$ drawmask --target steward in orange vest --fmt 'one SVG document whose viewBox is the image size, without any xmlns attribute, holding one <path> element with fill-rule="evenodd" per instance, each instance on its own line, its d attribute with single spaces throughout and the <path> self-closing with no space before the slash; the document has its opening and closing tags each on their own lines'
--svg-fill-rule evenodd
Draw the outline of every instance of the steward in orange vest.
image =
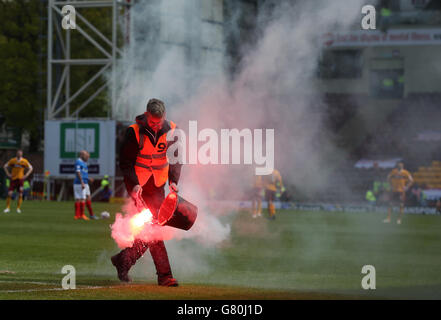
<svg viewBox="0 0 441 320">
<path fill-rule="evenodd" d="M 165 106 L 163 102 L 157 99 L 150 99 L 147 105 L 147 111 L 143 114 L 136 117 L 136 123 L 127 128 L 124 140 L 120 149 L 120 167 L 123 173 L 127 191 L 135 201 L 141 197 L 152 213 L 155 218 L 165 197 L 164 186 L 168 179 L 171 191 L 178 192 L 177 185 L 180 176 L 181 164 L 169 164 L 166 153 L 169 146 L 177 140 L 170 142 L 166 140 L 167 133 L 177 127 L 174 123 L 165 119 Z M 128 273 L 132 265 L 149 249 L 157 271 L 159 286 L 177 286 L 178 282 L 173 278 L 165 246 L 163 240 L 147 242 L 136 238 L 132 247 L 126 248 L 111 258 L 112 264 L 116 267 L 119 279 L 124 282 L 131 281 Z"/>
<path fill-rule="evenodd" d="M 167 133 L 171 130 L 175 130 L 176 126 L 172 121 L 164 120 L 162 128 L 156 132 L 147 124 L 147 116 L 146 113 L 136 117 L 136 123 L 132 125 L 127 129 L 124 141 L 120 151 L 120 167 L 123 173 L 128 192 L 131 193 L 134 186 L 139 185 L 143 187 L 152 176 L 155 187 L 163 187 L 166 182 L 178 184 L 181 168 L 181 163 L 170 165 L 166 155 L 167 150 L 171 143 L 166 140 Z"/>
</svg>

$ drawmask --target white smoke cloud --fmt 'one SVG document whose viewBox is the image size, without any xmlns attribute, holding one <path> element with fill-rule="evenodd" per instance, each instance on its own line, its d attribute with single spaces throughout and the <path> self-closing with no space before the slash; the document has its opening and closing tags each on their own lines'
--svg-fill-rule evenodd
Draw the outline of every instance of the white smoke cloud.
<svg viewBox="0 0 441 320">
<path fill-rule="evenodd" d="M 342 0 L 300 1 L 282 1 L 270 11 L 264 10 L 259 13 L 258 22 L 259 38 L 255 45 L 245 52 L 238 72 L 232 78 L 227 72 L 228 66 L 210 65 L 194 58 L 203 56 L 203 52 L 191 45 L 201 43 L 201 22 L 191 14 L 194 4 L 202 2 L 170 0 L 155 1 L 140 1 L 132 8 L 131 17 L 136 27 L 132 28 L 131 42 L 119 64 L 119 108 L 116 113 L 125 119 L 134 119 L 135 115 L 144 112 L 147 99 L 154 97 L 164 100 L 167 106 L 167 116 L 185 130 L 189 120 L 197 120 L 200 128 L 212 128 L 216 130 L 223 128 L 275 128 L 275 166 L 282 172 L 285 180 L 310 193 L 317 192 L 328 186 L 329 162 L 343 154 L 333 143 L 330 134 L 324 126 L 321 112 L 324 108 L 322 97 L 315 85 L 317 63 L 323 48 L 320 40 L 323 33 L 335 29 L 345 29 L 361 20 L 361 5 L 367 1 L 361 0 L 346 1 Z M 214 245 L 220 243 L 228 238 L 231 229 L 209 207 L 202 204 L 211 190 L 218 196 L 239 196 L 250 184 L 253 168 L 240 166 L 212 166 L 190 165 L 183 167 L 180 185 L 182 196 L 200 207 L 199 215 L 193 228 L 187 232 L 176 231 L 176 237 L 197 239 L 203 243 Z M 163 33 L 165 41 L 173 41 L 182 37 L 184 45 L 166 45 L 153 40 L 156 31 Z M 196 252 L 191 252 L 186 258 L 199 260 Z M 175 241 L 170 243 L 171 251 L 177 251 L 174 246 L 180 246 Z M 238 33 L 230 23 L 229 28 Z M 224 62 L 230 62 L 225 55 Z"/>
</svg>

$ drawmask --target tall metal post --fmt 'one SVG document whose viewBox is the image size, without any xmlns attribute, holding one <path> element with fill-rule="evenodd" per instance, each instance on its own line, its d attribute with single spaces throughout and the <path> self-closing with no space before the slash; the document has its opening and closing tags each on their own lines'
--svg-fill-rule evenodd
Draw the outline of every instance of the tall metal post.
<svg viewBox="0 0 441 320">
<path fill-rule="evenodd" d="M 112 43 L 114 44 L 112 47 L 112 80 L 111 91 L 112 89 L 111 95 L 112 93 L 111 100 L 111 110 L 110 117 L 108 118 L 113 118 L 114 115 L 116 110 L 116 58 L 117 51 L 116 53 L 117 45 L 117 5 L 116 0 L 113 0 L 112 21 Z"/>
<path fill-rule="evenodd" d="M 53 42 L 52 13 L 53 0 L 48 0 L 48 32 L 47 39 L 48 37 L 47 59 L 48 57 L 47 64 L 47 108 L 46 117 L 50 118 L 49 115 L 51 110 L 50 109 L 52 101 L 52 50 Z"/>
<path fill-rule="evenodd" d="M 65 67 L 66 71 L 65 84 L 65 97 L 66 101 L 69 101 L 70 95 L 70 64 L 66 64 Z M 69 28 L 67 31 L 66 29 L 66 42 L 65 51 L 66 49 L 65 55 L 67 60 L 70 60 L 71 56 L 70 50 L 71 36 L 71 32 Z M 65 117 L 69 117 L 70 111 L 70 103 L 67 103 L 66 107 L 65 116 Z"/>
</svg>

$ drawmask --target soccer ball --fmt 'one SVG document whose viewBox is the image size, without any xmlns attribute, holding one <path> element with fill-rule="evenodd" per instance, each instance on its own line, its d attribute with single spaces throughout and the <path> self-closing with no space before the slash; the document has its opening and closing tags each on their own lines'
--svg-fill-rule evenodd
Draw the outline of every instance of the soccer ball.
<svg viewBox="0 0 441 320">
<path fill-rule="evenodd" d="M 101 217 L 102 219 L 106 219 L 110 218 L 110 213 L 106 211 L 102 211 L 104 212 L 101 212 Z"/>
</svg>

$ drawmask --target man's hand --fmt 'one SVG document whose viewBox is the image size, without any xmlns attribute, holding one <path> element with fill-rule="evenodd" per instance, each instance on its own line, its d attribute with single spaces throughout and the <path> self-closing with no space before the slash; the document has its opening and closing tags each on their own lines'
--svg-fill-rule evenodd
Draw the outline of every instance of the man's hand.
<svg viewBox="0 0 441 320">
<path fill-rule="evenodd" d="M 142 210 L 147 207 L 143 199 L 142 198 L 142 189 L 140 185 L 137 185 L 132 189 L 131 196 L 135 203 L 135 205 L 140 212 Z"/>
<path fill-rule="evenodd" d="M 81 180 L 81 186 L 83 190 L 85 187 L 84 181 L 83 183 Z"/>
<path fill-rule="evenodd" d="M 132 188 L 131 196 L 135 199 L 139 197 L 140 197 L 142 190 L 140 185 L 135 185 L 133 189 Z"/>
<path fill-rule="evenodd" d="M 6 164 L 3 168 L 7 176 L 7 177 L 12 178 L 12 176 L 8 169 L 8 167 Z"/>
<path fill-rule="evenodd" d="M 176 183 L 172 182 L 174 183 L 170 183 L 169 185 L 169 189 L 171 193 L 172 192 L 178 193 L 179 192 L 178 185 L 177 187 Z"/>
<path fill-rule="evenodd" d="M 135 186 L 132 190 L 131 194 L 130 194 L 132 198 L 135 202 L 135 203 L 139 202 L 139 199 L 141 199 L 142 189 L 140 185 L 135 185 Z"/>
</svg>

